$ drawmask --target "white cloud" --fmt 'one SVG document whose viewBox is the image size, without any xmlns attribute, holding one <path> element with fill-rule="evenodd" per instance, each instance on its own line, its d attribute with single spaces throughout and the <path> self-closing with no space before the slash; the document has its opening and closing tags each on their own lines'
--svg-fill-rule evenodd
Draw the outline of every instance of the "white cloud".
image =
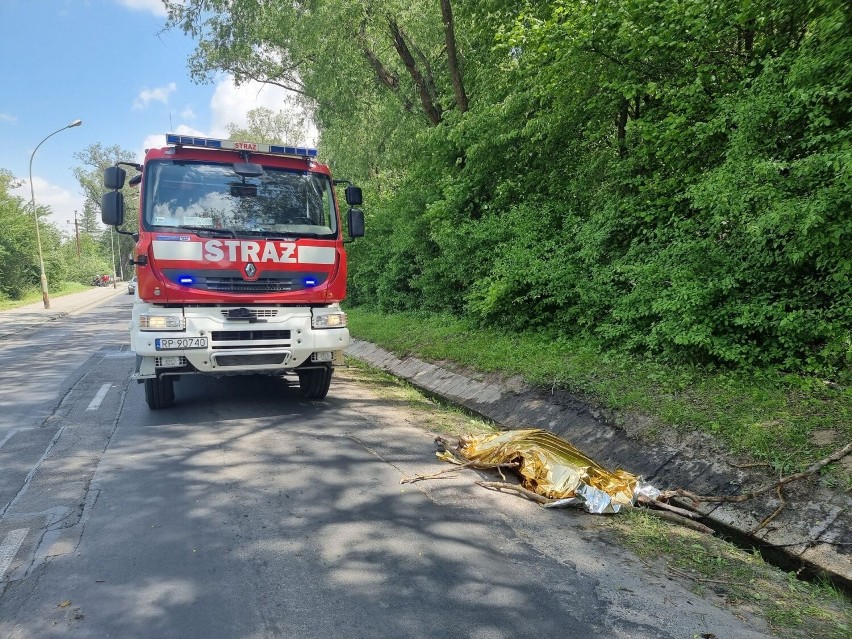
<svg viewBox="0 0 852 639">
<path fill-rule="evenodd" d="M 177 87 L 176 83 L 171 82 L 167 86 L 150 89 L 144 89 L 140 92 L 133 105 L 133 110 L 140 110 L 146 108 L 152 101 L 160 102 L 164 104 L 168 104 L 170 95 L 176 91 Z"/>
<path fill-rule="evenodd" d="M 167 13 L 163 4 L 162 0 L 117 0 L 118 4 L 133 10 L 149 12 L 156 16 L 166 16 Z"/>
<path fill-rule="evenodd" d="M 210 101 L 211 122 L 208 130 L 202 130 L 181 122 L 169 132 L 200 137 L 227 138 L 227 125 L 234 123 L 241 128 L 248 125 L 247 112 L 262 105 L 276 112 L 293 104 L 293 95 L 282 88 L 251 81 L 237 88 L 231 76 L 225 74 L 219 78 Z M 145 149 L 165 147 L 165 135 L 160 132 L 146 136 L 141 147 L 137 152 L 137 162 L 143 162 Z M 198 119 L 194 110 L 188 108 L 181 112 L 180 117 L 185 121 Z M 314 144 L 316 137 L 316 130 L 309 132 L 308 144 Z"/>
<path fill-rule="evenodd" d="M 6 122 L 8 123 L 15 124 L 19 121 L 17 117 L 9 114 L 4 113 L 0 113 L 0 121 Z"/>
<path fill-rule="evenodd" d="M 72 192 L 51 183 L 44 179 L 33 175 L 33 187 L 36 205 L 40 207 L 49 207 L 53 213 L 44 218 L 58 227 L 64 235 L 74 235 L 74 211 L 82 212 L 85 199 L 82 194 Z M 23 179 L 21 185 L 17 188 L 12 190 L 13 194 L 22 198 L 29 203 L 31 199 L 31 193 L 28 179 Z"/>
</svg>

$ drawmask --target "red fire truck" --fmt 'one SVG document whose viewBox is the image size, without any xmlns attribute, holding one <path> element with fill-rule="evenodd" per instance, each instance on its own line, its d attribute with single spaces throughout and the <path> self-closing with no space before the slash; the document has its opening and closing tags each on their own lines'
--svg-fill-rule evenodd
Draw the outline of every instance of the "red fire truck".
<svg viewBox="0 0 852 639">
<path fill-rule="evenodd" d="M 341 219 L 334 186 L 344 184 L 350 240 L 364 235 L 361 189 L 345 180 L 333 181 L 328 167 L 316 161 L 316 149 L 167 134 L 167 147 L 147 150 L 143 165 L 121 162 L 104 172 L 103 223 L 120 227 L 125 219 L 123 189 L 129 166 L 137 172 L 127 183 L 140 188 L 139 228 L 134 258 L 138 280 L 131 320 L 131 346 L 137 357 L 136 379 L 145 385 L 146 404 L 153 410 L 174 404 L 174 382 L 184 374 L 249 374 L 296 375 L 304 398 L 321 399 L 328 393 L 333 371 L 349 341 L 346 315 L 339 306 L 346 293 L 346 257 Z"/>
</svg>

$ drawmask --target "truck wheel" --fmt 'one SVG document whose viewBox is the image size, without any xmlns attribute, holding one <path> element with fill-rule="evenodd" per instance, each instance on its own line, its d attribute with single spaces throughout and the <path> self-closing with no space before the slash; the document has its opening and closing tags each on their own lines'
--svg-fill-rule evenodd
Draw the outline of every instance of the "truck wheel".
<svg viewBox="0 0 852 639">
<path fill-rule="evenodd" d="M 175 400 L 174 387 L 174 376 L 160 376 L 154 379 L 148 379 L 144 380 L 145 390 L 145 396 L 149 409 L 154 410 L 167 408 L 173 405 Z"/>
<path fill-rule="evenodd" d="M 302 395 L 305 399 L 318 400 L 325 398 L 329 390 L 333 371 L 333 367 L 319 368 L 302 370 L 298 371 L 299 382 Z"/>
</svg>

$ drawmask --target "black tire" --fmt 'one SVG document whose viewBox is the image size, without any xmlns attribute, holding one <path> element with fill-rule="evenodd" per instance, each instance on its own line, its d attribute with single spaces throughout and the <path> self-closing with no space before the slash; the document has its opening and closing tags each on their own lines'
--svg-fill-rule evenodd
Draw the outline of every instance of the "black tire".
<svg viewBox="0 0 852 639">
<path fill-rule="evenodd" d="M 326 367 L 324 368 L 318 368 L 301 370 L 297 371 L 299 379 L 301 393 L 304 398 L 312 400 L 320 400 L 325 398 L 329 390 L 333 371 L 333 367 Z"/>
<path fill-rule="evenodd" d="M 144 380 L 145 390 L 145 396 L 149 409 L 155 410 L 167 408 L 173 405 L 175 400 L 174 387 L 174 376 L 161 376 L 154 379 L 148 379 Z"/>
</svg>

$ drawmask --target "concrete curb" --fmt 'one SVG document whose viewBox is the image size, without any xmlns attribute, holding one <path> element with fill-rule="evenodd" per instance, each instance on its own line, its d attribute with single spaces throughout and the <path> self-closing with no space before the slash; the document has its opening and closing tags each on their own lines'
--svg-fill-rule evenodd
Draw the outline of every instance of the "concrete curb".
<svg viewBox="0 0 852 639">
<path fill-rule="evenodd" d="M 659 489 L 683 488 L 702 495 L 733 495 L 753 491 L 778 479 L 752 470 L 737 469 L 729 463 L 729 455 L 708 435 L 667 432 L 648 442 L 650 421 L 639 416 L 616 416 L 597 410 L 564 391 L 536 388 L 517 378 L 506 380 L 456 370 L 445 364 L 438 365 L 410 357 L 399 358 L 392 353 L 368 342 L 353 340 L 347 355 L 406 380 L 425 391 L 464 407 L 507 428 L 536 427 L 546 429 L 571 442 L 600 463 L 611 468 L 619 467 L 641 475 Z M 760 523 L 782 505 L 775 491 L 741 503 L 708 504 L 703 510 L 708 524 L 756 544 L 768 558 L 790 569 L 802 567 L 807 571 L 826 574 L 837 583 L 850 587 L 852 580 L 852 496 L 826 489 L 814 479 L 790 483 L 784 489 L 785 507 L 770 524 L 759 529 Z"/>
</svg>

